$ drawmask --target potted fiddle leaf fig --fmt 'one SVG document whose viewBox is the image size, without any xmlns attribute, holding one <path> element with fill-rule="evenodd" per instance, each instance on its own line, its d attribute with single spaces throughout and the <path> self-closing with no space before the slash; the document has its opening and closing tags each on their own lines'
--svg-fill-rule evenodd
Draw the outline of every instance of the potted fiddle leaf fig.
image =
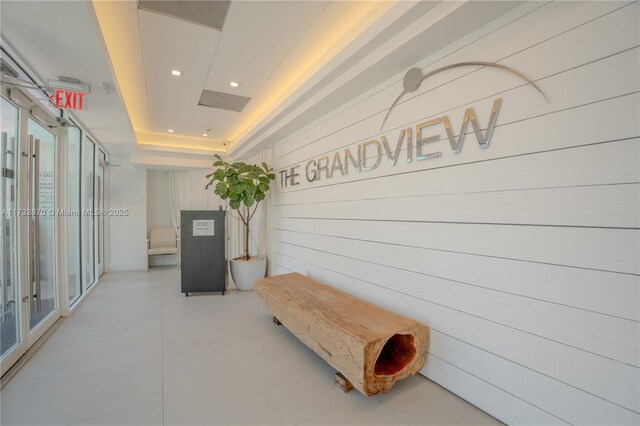
<svg viewBox="0 0 640 426">
<path fill-rule="evenodd" d="M 276 178 L 272 170 L 265 162 L 260 166 L 238 162 L 230 163 L 223 160 L 219 155 L 215 155 L 212 172 L 206 176 L 209 181 L 206 186 L 206 190 L 215 183 L 215 193 L 223 200 L 227 200 L 231 209 L 236 210 L 244 226 L 244 254 L 231 260 L 230 264 L 231 274 L 236 287 L 240 290 L 252 290 L 254 281 L 265 276 L 266 270 L 266 257 L 250 256 L 249 251 L 249 240 L 250 222 L 257 210 L 258 206 L 264 199 L 270 187 L 270 182 Z"/>
</svg>

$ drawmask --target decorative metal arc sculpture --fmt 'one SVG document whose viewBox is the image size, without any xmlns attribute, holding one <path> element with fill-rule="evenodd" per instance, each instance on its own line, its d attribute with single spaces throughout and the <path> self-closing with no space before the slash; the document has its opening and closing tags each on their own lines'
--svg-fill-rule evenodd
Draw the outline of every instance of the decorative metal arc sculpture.
<svg viewBox="0 0 640 426">
<path fill-rule="evenodd" d="M 403 85 L 404 89 L 394 101 L 384 117 L 380 130 L 382 130 L 392 110 L 404 94 L 417 90 L 423 81 L 433 75 L 445 70 L 458 67 L 467 66 L 483 66 L 501 69 L 511 73 L 521 78 L 531 85 L 544 97 L 547 102 L 550 102 L 548 98 L 536 84 L 526 76 L 520 72 L 504 65 L 489 62 L 477 61 L 468 61 L 444 66 L 434 70 L 422 76 L 422 70 L 419 68 L 412 68 L 407 71 L 403 80 Z"/>
</svg>

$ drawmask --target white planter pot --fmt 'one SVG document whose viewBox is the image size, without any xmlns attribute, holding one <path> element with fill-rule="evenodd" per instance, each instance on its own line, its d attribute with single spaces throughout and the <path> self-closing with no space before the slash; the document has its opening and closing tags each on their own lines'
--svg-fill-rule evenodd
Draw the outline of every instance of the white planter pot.
<svg viewBox="0 0 640 426">
<path fill-rule="evenodd" d="M 253 290 L 253 284 L 258 279 L 264 278 L 266 271 L 266 258 L 256 258 L 248 261 L 242 260 L 230 260 L 230 267 L 232 278 L 237 288 L 244 291 Z"/>
</svg>

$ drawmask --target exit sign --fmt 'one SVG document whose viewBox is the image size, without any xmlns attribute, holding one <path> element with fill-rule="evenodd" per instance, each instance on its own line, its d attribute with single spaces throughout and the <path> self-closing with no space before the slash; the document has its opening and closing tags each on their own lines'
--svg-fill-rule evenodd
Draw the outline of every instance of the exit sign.
<svg viewBox="0 0 640 426">
<path fill-rule="evenodd" d="M 49 97 L 54 104 L 56 108 L 66 109 L 81 110 L 86 109 L 84 99 L 85 93 L 60 89 L 56 89 L 54 94 Z"/>
</svg>

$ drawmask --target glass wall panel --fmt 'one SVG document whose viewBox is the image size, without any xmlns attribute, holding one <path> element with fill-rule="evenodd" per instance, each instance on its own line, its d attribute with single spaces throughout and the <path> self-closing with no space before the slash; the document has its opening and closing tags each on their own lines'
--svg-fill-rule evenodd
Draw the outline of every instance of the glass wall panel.
<svg viewBox="0 0 640 426">
<path fill-rule="evenodd" d="M 36 121 L 30 118 L 28 122 L 28 130 L 30 141 L 29 169 L 31 176 L 31 201 L 35 214 L 30 217 L 31 221 L 29 231 L 31 242 L 31 281 L 30 330 L 34 328 L 56 309 L 57 305 L 55 274 L 55 213 L 55 166 L 56 136 Z"/>
<path fill-rule="evenodd" d="M 2 260 L 0 266 L 0 357 L 4 355 L 20 341 L 18 290 L 17 263 L 17 216 L 14 212 L 17 206 L 17 173 L 18 109 L 4 98 L 0 98 L 1 106 L 1 141 L 0 164 L 1 170 L 0 201 L 2 212 L 0 219 L 0 252 Z"/>
<path fill-rule="evenodd" d="M 81 182 L 80 172 L 81 164 L 81 130 L 75 127 L 68 127 L 67 184 L 67 199 L 68 203 L 67 226 L 67 250 L 68 292 L 68 303 L 70 307 L 82 294 L 81 267 L 80 249 L 81 245 L 80 202 L 81 194 L 80 190 Z"/>
<path fill-rule="evenodd" d="M 82 222 L 83 254 L 82 252 L 84 281 L 88 289 L 95 281 L 95 242 L 94 238 L 95 216 L 93 215 L 94 205 L 94 180 L 95 174 L 94 170 L 95 162 L 95 145 L 89 138 L 85 137 L 83 143 L 83 154 L 82 207 L 84 211 L 81 217 Z"/>
</svg>

